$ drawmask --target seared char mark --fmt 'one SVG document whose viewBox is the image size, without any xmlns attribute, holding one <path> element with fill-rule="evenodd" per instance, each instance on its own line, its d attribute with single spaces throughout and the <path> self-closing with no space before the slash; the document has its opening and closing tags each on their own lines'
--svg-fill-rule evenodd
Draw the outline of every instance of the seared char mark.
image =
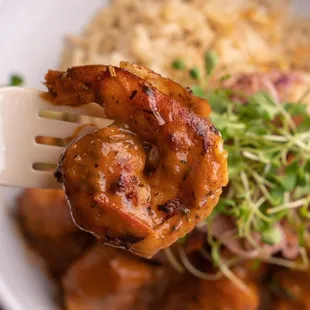
<svg viewBox="0 0 310 310">
<path fill-rule="evenodd" d="M 193 90 L 189 87 L 187 87 L 185 88 L 188 93 L 192 95 L 193 95 Z"/>
<path fill-rule="evenodd" d="M 124 235 L 118 238 L 118 239 L 120 243 L 129 245 L 137 243 L 143 240 L 144 238 L 145 237 L 140 237 L 127 234 L 128 235 Z"/>
<path fill-rule="evenodd" d="M 134 90 L 131 94 L 129 98 L 130 100 L 134 99 L 134 98 L 138 92 L 137 90 Z"/>
<path fill-rule="evenodd" d="M 130 249 L 132 245 L 142 241 L 144 238 L 145 237 L 133 236 L 135 235 L 126 234 L 119 236 L 114 237 L 108 229 L 106 232 L 105 238 L 99 240 L 104 243 L 108 243 L 114 246 L 120 247 L 128 250 Z"/>
<path fill-rule="evenodd" d="M 123 192 L 125 193 L 134 189 L 135 189 L 139 182 L 136 176 L 128 175 L 124 175 L 124 174 L 120 176 L 116 182 L 112 183 L 110 188 L 111 192 L 115 194 L 118 192 Z"/>
<path fill-rule="evenodd" d="M 168 202 L 162 205 L 158 205 L 158 210 L 159 210 L 166 213 L 167 215 L 172 216 L 178 214 L 188 214 L 190 210 L 183 204 L 181 202 L 179 198 L 175 198 L 168 201 Z"/>
<path fill-rule="evenodd" d="M 211 123 L 210 130 L 210 131 L 214 133 L 219 135 L 220 134 L 217 128 L 212 124 Z"/>
<path fill-rule="evenodd" d="M 61 183 L 62 185 L 63 181 L 63 177 L 62 170 L 59 168 L 57 168 L 54 173 L 54 177 L 56 178 L 57 182 Z"/>
<path fill-rule="evenodd" d="M 143 85 L 141 89 L 142 89 L 142 93 L 143 92 L 148 96 L 153 96 L 154 94 L 152 90 L 149 86 Z"/>
</svg>

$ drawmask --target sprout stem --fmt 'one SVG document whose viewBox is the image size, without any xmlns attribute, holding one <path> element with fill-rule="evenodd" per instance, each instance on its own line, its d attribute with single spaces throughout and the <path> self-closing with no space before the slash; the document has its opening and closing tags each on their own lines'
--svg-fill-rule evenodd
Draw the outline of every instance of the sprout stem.
<svg viewBox="0 0 310 310">
<path fill-rule="evenodd" d="M 297 200 L 293 202 L 285 203 L 276 207 L 268 209 L 267 212 L 269 214 L 273 214 L 287 209 L 291 209 L 300 207 L 310 202 L 310 195 L 308 198 L 304 198 Z"/>
</svg>

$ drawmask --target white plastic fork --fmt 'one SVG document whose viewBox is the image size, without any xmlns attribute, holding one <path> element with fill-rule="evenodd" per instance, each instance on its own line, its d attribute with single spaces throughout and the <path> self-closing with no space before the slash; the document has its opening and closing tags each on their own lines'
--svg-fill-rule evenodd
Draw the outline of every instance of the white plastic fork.
<svg viewBox="0 0 310 310">
<path fill-rule="evenodd" d="M 94 103 L 80 107 L 58 106 L 52 104 L 41 97 L 42 92 L 37 90 L 18 87 L 4 87 L 0 89 L 0 185 L 30 188 L 60 188 L 60 186 L 56 181 L 51 170 L 36 170 L 36 164 L 46 163 L 47 164 L 56 164 L 64 148 L 54 145 L 39 144 L 36 140 L 37 136 L 46 137 L 50 137 L 62 139 L 72 136 L 77 128 L 84 124 L 92 123 L 98 128 L 102 128 L 110 125 L 113 121 L 105 118 L 104 110 Z M 79 116 L 76 123 L 60 120 L 45 118 L 52 113 L 44 113 L 44 111 L 64 112 Z"/>
</svg>

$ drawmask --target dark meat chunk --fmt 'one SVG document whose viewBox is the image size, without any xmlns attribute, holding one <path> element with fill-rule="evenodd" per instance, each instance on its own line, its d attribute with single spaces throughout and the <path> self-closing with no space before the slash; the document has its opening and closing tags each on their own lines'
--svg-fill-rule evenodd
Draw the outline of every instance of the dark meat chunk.
<svg viewBox="0 0 310 310">
<path fill-rule="evenodd" d="M 120 310 L 142 310 L 147 309 L 159 292 L 157 285 L 163 276 L 163 272 L 162 268 L 149 263 L 124 251 L 103 245 L 96 245 L 71 265 L 64 277 L 62 282 L 65 296 L 65 302 L 67 310 L 103 310 L 107 309 Z"/>
<path fill-rule="evenodd" d="M 78 231 L 71 218 L 68 206 L 67 205 L 64 192 L 60 190 L 27 189 L 18 199 L 18 216 L 22 222 L 24 228 L 28 233 L 34 237 L 45 238 L 55 238 Z"/>
<path fill-rule="evenodd" d="M 49 270 L 57 277 L 63 273 L 71 262 L 81 254 L 92 242 L 93 238 L 89 235 L 79 230 L 72 221 L 67 203 L 63 191 L 59 190 L 28 189 L 18 198 L 17 207 L 17 218 L 21 225 L 24 234 L 28 243 L 44 260 Z"/>
<path fill-rule="evenodd" d="M 259 307 L 259 290 L 255 282 L 247 280 L 248 292 L 241 291 L 231 280 L 224 277 L 218 280 L 212 281 L 203 280 L 190 276 L 185 276 L 179 283 L 172 285 L 166 296 L 154 309 L 169 310 L 251 310 L 257 310 Z"/>
</svg>

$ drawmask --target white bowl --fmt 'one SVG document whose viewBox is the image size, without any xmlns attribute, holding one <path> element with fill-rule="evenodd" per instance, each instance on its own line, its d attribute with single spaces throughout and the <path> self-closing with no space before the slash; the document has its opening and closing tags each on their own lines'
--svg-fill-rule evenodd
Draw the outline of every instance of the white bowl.
<svg viewBox="0 0 310 310">
<path fill-rule="evenodd" d="M 0 36 L 1 40 L 0 59 L 0 85 L 6 83 L 9 75 L 13 72 L 20 72 L 26 75 L 26 86 L 41 88 L 40 82 L 46 70 L 57 66 L 57 62 L 62 45 L 63 36 L 67 33 L 78 33 L 94 11 L 108 1 L 102 0 L 46 0 L 42 1 L 36 0 L 0 0 Z M 49 281 L 25 250 L 25 246 L 22 240 L 14 222 L 11 217 L 10 211 L 14 205 L 14 200 L 21 190 L 0 187 L 0 303 L 8 310 L 56 310 L 57 306 L 52 299 L 52 288 Z M 310 15 L 310 0 L 294 0 L 294 7 L 299 14 Z"/>
<path fill-rule="evenodd" d="M 47 69 L 57 67 L 59 55 L 62 47 L 64 35 L 71 33 L 78 33 L 97 8 L 105 4 L 107 0 L 46 0 L 42 1 L 36 0 L 0 0 L 0 36 L 1 40 L 0 59 L 0 85 L 7 83 L 9 75 L 13 72 L 22 73 L 26 78 L 26 86 L 40 88 L 42 79 Z M 17 189 L 0 187 L 0 305 L 8 310 L 53 310 L 58 309 L 52 297 L 53 288 L 45 275 L 36 264 L 27 251 L 10 213 L 14 204 L 14 200 L 21 190 Z"/>
</svg>

